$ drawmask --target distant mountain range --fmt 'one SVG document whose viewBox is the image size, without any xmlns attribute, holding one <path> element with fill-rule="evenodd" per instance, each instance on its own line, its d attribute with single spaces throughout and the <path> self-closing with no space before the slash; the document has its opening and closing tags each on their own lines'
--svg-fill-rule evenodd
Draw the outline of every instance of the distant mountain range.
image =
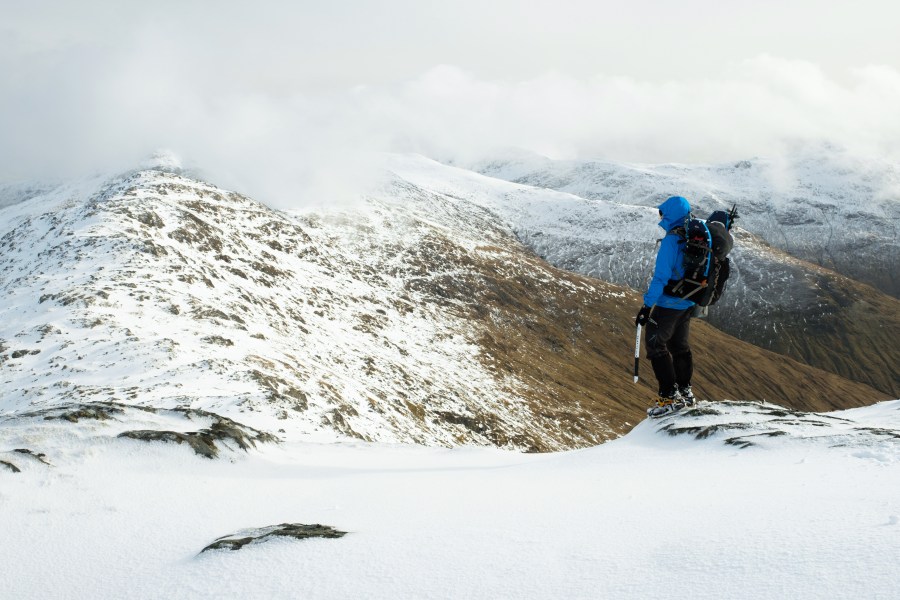
<svg viewBox="0 0 900 600">
<path fill-rule="evenodd" d="M 188 176 L 169 164 L 60 186 L 4 187 L 0 215 L 0 414 L 8 416 L 63 406 L 70 410 L 96 402 L 217 414 L 276 435 L 449 445 L 471 443 L 537 451 L 586 446 L 621 435 L 640 419 L 654 396 L 648 364 L 641 384 L 632 385 L 633 315 L 640 304 L 640 294 L 621 283 L 646 270 L 656 236 L 653 210 L 501 181 L 413 156 L 391 156 L 382 183 L 352 207 L 283 212 Z M 751 285 L 761 269 L 776 265 L 789 275 L 801 274 L 812 299 L 834 298 L 833 312 L 846 327 L 786 338 L 809 346 L 810 360 L 793 345 L 784 351 L 801 361 L 770 352 L 698 322 L 694 336 L 698 366 L 696 388 L 705 399 L 768 400 L 803 410 L 854 407 L 894 397 L 896 348 L 881 345 L 898 321 L 897 300 L 771 248 L 749 233 L 741 233 L 734 297 L 766 296 Z M 781 304 L 755 306 L 748 299 L 731 310 L 750 308 L 760 330 L 781 326 Z M 845 340 L 837 359 L 827 346 L 832 338 Z M 890 367 L 884 377 L 864 376 L 880 368 L 879 360 Z"/>
<path fill-rule="evenodd" d="M 704 217 L 714 210 L 739 207 L 741 226 L 791 255 L 871 285 L 895 297 L 900 296 L 900 255 L 897 251 L 900 216 L 900 166 L 887 160 L 864 160 L 829 146 L 805 147 L 780 160 L 762 158 L 710 165 L 645 165 L 596 160 L 553 160 L 533 154 L 518 152 L 507 158 L 479 162 L 468 167 L 487 175 L 528 185 L 568 192 L 585 198 L 654 207 L 669 195 L 683 195 L 691 201 L 697 215 Z"/>
</svg>

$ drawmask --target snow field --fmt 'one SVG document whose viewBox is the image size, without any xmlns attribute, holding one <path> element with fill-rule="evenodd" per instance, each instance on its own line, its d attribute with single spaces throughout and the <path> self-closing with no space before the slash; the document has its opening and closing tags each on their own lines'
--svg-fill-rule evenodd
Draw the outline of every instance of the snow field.
<svg viewBox="0 0 900 600">
<path fill-rule="evenodd" d="M 640 598 L 644 597 L 739 598 L 889 598 L 896 593 L 895 561 L 900 544 L 900 464 L 896 444 L 884 446 L 876 459 L 854 447 L 830 448 L 814 441 L 790 439 L 773 446 L 740 450 L 713 439 L 672 438 L 654 431 L 656 423 L 644 422 L 624 438 L 587 450 L 545 455 L 527 455 L 475 448 L 441 449 L 394 445 L 289 443 L 211 462 L 183 447 L 126 440 L 64 440 L 69 453 L 51 468 L 31 468 L 15 475 L 0 471 L 0 563 L 10 570 L 4 594 L 11 598 L 274 598 Z M 287 522 L 327 524 L 350 533 L 341 539 L 275 540 L 233 551 L 198 552 L 217 538 L 243 529 Z"/>
</svg>

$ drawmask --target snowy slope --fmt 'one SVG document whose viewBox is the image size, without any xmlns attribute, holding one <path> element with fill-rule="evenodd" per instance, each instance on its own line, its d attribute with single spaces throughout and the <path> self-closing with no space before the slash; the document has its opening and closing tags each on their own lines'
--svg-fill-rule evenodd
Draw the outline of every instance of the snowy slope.
<svg viewBox="0 0 900 600">
<path fill-rule="evenodd" d="M 221 449 L 224 460 L 209 461 L 183 446 L 146 443 L 115 437 L 122 423 L 86 419 L 74 424 L 20 417 L 0 421 L 0 436 L 11 446 L 41 454 L 3 453 L 0 461 L 14 462 L 22 470 L 14 474 L 0 462 L 0 562 L 15 573 L 3 583 L 6 598 L 273 598 L 650 598 L 892 598 L 897 591 L 895 562 L 900 543 L 900 403 L 895 401 L 846 412 L 811 414 L 746 403 L 703 403 L 690 413 L 640 424 L 631 434 L 597 447 L 568 453 L 532 455 L 468 448 L 450 450 L 380 444 L 259 444 L 247 451 Z M 274 539 L 232 550 L 201 551 L 218 538 L 283 523 L 328 525 L 347 534 L 337 539 Z M 174 417 L 149 415 L 145 421 Z"/>
<path fill-rule="evenodd" d="M 453 431 L 430 431 L 421 423 L 401 423 L 408 414 L 380 414 L 370 405 L 421 404 L 427 397 L 434 410 L 461 411 L 466 402 L 505 400 L 512 407 L 507 417 L 526 424 L 528 414 L 517 414 L 513 397 L 497 388 L 496 380 L 470 358 L 477 350 L 466 338 L 466 326 L 446 311 L 434 315 L 403 288 L 403 280 L 377 264 L 357 241 L 363 227 L 390 235 L 374 205 L 367 210 L 367 219 L 341 227 L 320 228 L 315 219 L 294 219 L 239 196 L 172 174 L 153 170 L 109 181 L 93 192 L 72 197 L 66 189 L 9 208 L 4 229 L 2 331 L 5 412 L 52 403 L 84 401 L 124 401 L 165 408 L 182 406 L 215 410 L 270 429 L 298 428 L 297 434 L 336 431 L 371 439 L 399 439 L 437 443 L 454 441 Z M 408 398 L 379 398 L 385 376 L 408 380 Z M 436 398 L 435 384 L 450 371 L 463 397 Z M 403 365 L 403 372 L 385 373 L 382 365 Z M 305 419 L 286 419 L 290 411 L 303 411 Z M 420 223 L 421 236 L 430 228 Z"/>
</svg>

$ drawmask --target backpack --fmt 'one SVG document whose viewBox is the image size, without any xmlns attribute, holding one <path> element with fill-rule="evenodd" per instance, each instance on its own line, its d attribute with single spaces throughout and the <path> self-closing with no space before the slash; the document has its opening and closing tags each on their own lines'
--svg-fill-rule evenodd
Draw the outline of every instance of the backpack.
<svg viewBox="0 0 900 600">
<path fill-rule="evenodd" d="M 730 274 L 730 261 L 728 257 L 734 242 L 729 230 L 738 216 L 735 205 L 730 212 L 716 211 L 705 221 L 688 216 L 683 227 L 675 228 L 675 233 L 684 239 L 683 259 L 684 277 L 679 280 L 670 280 L 663 290 L 670 296 L 693 300 L 698 306 L 705 307 L 714 304 L 724 293 L 727 280 Z"/>
</svg>

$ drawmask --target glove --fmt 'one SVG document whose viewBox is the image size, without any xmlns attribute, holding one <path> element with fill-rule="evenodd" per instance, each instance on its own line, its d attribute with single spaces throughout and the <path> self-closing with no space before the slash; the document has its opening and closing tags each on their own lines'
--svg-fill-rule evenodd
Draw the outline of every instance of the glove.
<svg viewBox="0 0 900 600">
<path fill-rule="evenodd" d="M 649 320 L 651 309 L 651 307 L 644 305 L 640 310 L 635 318 L 635 322 L 636 326 L 645 326 Z"/>
</svg>

